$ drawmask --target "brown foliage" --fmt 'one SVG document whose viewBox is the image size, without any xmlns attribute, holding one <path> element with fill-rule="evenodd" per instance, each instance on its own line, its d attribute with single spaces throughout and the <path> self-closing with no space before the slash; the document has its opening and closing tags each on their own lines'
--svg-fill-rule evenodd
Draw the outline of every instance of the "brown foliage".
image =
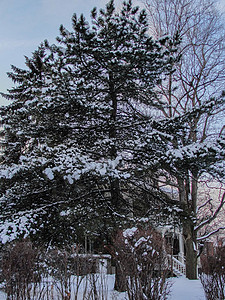
<svg viewBox="0 0 225 300">
<path fill-rule="evenodd" d="M 225 246 L 221 240 L 219 240 L 218 244 L 214 249 L 214 251 L 213 255 L 207 255 L 207 252 L 203 254 L 202 254 L 201 258 L 202 268 L 202 273 L 200 276 L 201 281 L 205 292 L 206 298 L 209 300 L 219 299 L 220 300 L 225 299 Z"/>
<path fill-rule="evenodd" d="M 9 299 L 20 299 L 22 300 L 28 298 L 29 290 L 29 286 L 32 282 L 40 280 L 38 274 L 36 271 L 36 263 L 38 255 L 37 250 L 33 248 L 32 244 L 28 241 L 21 241 L 7 248 L 3 255 L 2 260 L 2 276 L 5 280 L 6 284 L 6 291 L 7 295 L 12 297 Z"/>
<path fill-rule="evenodd" d="M 120 273 L 125 281 L 126 287 L 129 299 L 135 300 L 148 299 L 152 299 L 157 300 L 166 299 L 169 293 L 170 284 L 166 280 L 169 273 L 169 267 L 167 259 L 167 253 L 165 243 L 160 234 L 151 228 L 146 230 L 141 228 L 137 229 L 133 228 L 123 231 L 119 231 L 113 242 L 113 247 L 111 248 L 111 252 L 115 260 Z"/>
</svg>

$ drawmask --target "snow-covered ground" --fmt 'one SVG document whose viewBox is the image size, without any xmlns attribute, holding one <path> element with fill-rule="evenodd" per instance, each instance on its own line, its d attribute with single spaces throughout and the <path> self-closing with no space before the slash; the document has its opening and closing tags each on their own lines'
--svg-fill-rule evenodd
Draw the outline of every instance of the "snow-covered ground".
<svg viewBox="0 0 225 300">
<path fill-rule="evenodd" d="M 171 280 L 173 284 L 170 297 L 169 296 L 168 300 L 205 300 L 204 292 L 201 284 L 200 280 L 189 280 L 183 277 L 179 277 L 181 278 L 173 278 L 169 279 Z M 126 293 L 119 293 L 115 291 L 113 291 L 114 280 L 114 276 L 110 274 L 107 278 L 108 292 L 108 296 L 106 300 L 127 300 Z M 0 300 L 6 300 L 6 295 L 2 292 L 0 292 Z M 82 294 L 79 298 L 79 300 L 83 300 Z"/>
<path fill-rule="evenodd" d="M 171 280 L 173 283 L 171 294 L 169 300 L 205 300 L 204 291 L 201 284 L 200 280 L 189 280 L 183 277 L 178 277 L 180 278 L 172 278 Z"/>
<path fill-rule="evenodd" d="M 170 279 L 172 283 L 171 293 L 168 299 L 169 300 L 205 300 L 204 290 L 203 289 L 200 280 L 189 280 L 183 277 L 178 277 L 180 278 L 172 278 Z M 123 300 L 128 299 L 125 293 L 116 293 L 114 290 L 114 293 L 111 289 L 111 294 L 108 300 L 116 299 L 119 300 Z"/>
</svg>

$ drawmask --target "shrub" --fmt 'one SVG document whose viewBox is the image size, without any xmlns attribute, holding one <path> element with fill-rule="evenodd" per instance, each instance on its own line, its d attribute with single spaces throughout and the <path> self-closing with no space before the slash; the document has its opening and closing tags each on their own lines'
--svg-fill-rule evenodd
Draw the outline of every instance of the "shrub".
<svg viewBox="0 0 225 300">
<path fill-rule="evenodd" d="M 95 300 L 107 300 L 107 286 L 105 278 L 105 274 L 96 273 L 98 262 L 96 258 L 91 255 L 83 255 L 79 253 L 80 247 L 75 248 L 61 249 L 54 248 L 46 250 L 41 250 L 34 247 L 30 241 L 23 241 L 7 245 L 1 254 L 1 279 L 7 295 L 7 299 L 14 300 L 51 300 L 55 299 L 60 300 L 76 300 L 80 299 Z"/>
<path fill-rule="evenodd" d="M 38 271 L 38 267 L 37 262 L 39 253 L 37 249 L 33 248 L 31 242 L 27 241 L 21 241 L 7 247 L 6 248 L 2 256 L 1 262 L 2 274 L 1 276 L 4 281 L 6 293 L 8 298 L 13 299 L 21 299 L 19 300 L 27 299 L 31 299 L 31 283 L 38 283 L 40 280 L 40 274 Z"/>
<path fill-rule="evenodd" d="M 208 256 L 204 253 L 201 258 L 202 266 L 202 273 L 200 276 L 201 281 L 204 289 L 207 300 L 214 300 L 216 299 L 221 300 L 225 299 L 225 294 L 224 290 L 225 286 L 225 245 L 221 242 L 223 241 L 219 241 L 217 247 L 215 247 L 213 257 L 212 255 Z"/>
<path fill-rule="evenodd" d="M 116 280 L 117 289 L 125 286 L 130 300 L 152 299 L 157 300 L 167 299 L 169 294 L 171 285 L 167 278 L 170 270 L 167 258 L 168 250 L 160 233 L 152 229 L 142 229 L 132 228 L 124 231 L 120 231 L 115 238 L 113 244 L 111 251 L 116 262 L 118 272 L 119 276 Z"/>
</svg>

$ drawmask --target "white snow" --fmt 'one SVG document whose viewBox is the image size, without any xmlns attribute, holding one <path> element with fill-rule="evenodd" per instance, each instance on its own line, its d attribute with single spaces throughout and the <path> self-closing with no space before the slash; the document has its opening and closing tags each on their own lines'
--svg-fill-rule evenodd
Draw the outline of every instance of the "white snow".
<svg viewBox="0 0 225 300">
<path fill-rule="evenodd" d="M 173 283 L 171 295 L 169 296 L 168 300 L 205 300 L 204 292 L 202 287 L 201 284 L 200 280 L 189 280 L 183 277 L 179 277 L 181 278 L 171 278 L 172 283 Z M 107 293 L 108 295 L 107 300 L 115 299 L 116 300 L 128 300 L 128 298 L 125 293 L 119 293 L 113 290 L 114 282 L 114 276 L 112 275 L 108 275 L 105 283 L 107 283 Z M 0 300 L 6 300 L 6 295 L 2 292 L 0 290 Z M 78 296 L 78 300 L 82 300 L 83 298 Z"/>
<path fill-rule="evenodd" d="M 142 237 L 135 243 L 134 247 L 136 248 L 141 244 L 147 242 L 147 239 L 143 237 Z"/>
<path fill-rule="evenodd" d="M 132 237 L 134 234 L 138 229 L 137 227 L 132 227 L 134 228 L 130 228 L 126 229 L 123 233 L 123 235 L 126 239 L 128 237 Z"/>
<path fill-rule="evenodd" d="M 53 175 L 52 169 L 48 168 L 47 167 L 44 171 L 44 172 L 47 176 L 49 179 L 49 180 L 53 180 L 54 178 L 54 173 Z"/>
<path fill-rule="evenodd" d="M 22 233 L 24 234 L 24 238 L 26 238 L 29 234 L 29 225 L 32 224 L 32 217 L 28 214 L 24 214 L 26 215 L 22 215 L 16 218 L 12 221 L 8 221 L 1 223 L 0 224 L 0 242 L 3 244 L 5 244 L 14 240 L 15 239 Z M 9 233 L 10 231 L 10 235 Z"/>
<path fill-rule="evenodd" d="M 171 280 L 173 284 L 171 294 L 168 300 L 204 300 L 206 299 L 204 293 L 203 287 L 202 286 L 200 280 L 188 280 L 188 279 L 184 277 L 180 277 L 178 278 L 172 278 Z"/>
</svg>

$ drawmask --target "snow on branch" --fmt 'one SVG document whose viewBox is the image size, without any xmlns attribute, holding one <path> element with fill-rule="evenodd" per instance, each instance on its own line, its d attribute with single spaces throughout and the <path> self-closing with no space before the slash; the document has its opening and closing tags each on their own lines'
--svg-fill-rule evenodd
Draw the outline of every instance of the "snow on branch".
<svg viewBox="0 0 225 300">
<path fill-rule="evenodd" d="M 197 226 L 195 227 L 195 231 L 197 231 L 206 225 L 211 223 L 215 218 L 216 220 L 216 218 L 223 206 L 225 202 L 225 192 L 224 192 L 221 199 L 220 203 L 213 215 L 201 223 Z"/>
<path fill-rule="evenodd" d="M 220 231 L 225 229 L 225 225 L 224 227 L 220 227 L 213 231 L 209 233 L 197 238 L 197 240 L 198 242 L 204 240 L 217 233 Z"/>
</svg>

